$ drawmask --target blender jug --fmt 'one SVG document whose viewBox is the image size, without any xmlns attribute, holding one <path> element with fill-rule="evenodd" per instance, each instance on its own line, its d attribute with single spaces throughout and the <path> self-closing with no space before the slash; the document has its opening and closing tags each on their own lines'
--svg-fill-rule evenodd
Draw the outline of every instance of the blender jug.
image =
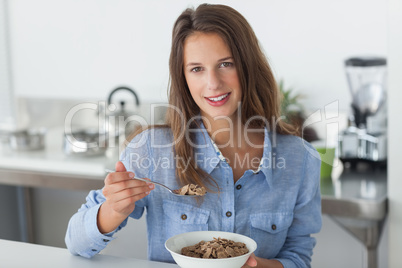
<svg viewBox="0 0 402 268">
<path fill-rule="evenodd" d="M 380 57 L 362 58 L 355 57 L 345 60 L 346 75 L 352 97 L 351 107 L 353 112 L 350 117 L 349 127 L 340 133 L 339 140 L 339 158 L 345 163 L 349 163 L 353 166 L 361 162 L 369 162 L 375 166 L 386 166 L 387 152 L 386 94 L 386 59 Z"/>
<path fill-rule="evenodd" d="M 355 126 L 361 129 L 366 129 L 367 117 L 376 114 L 379 109 L 385 100 L 386 65 L 386 58 L 373 57 L 371 58 L 351 58 L 345 61 L 347 79 L 352 97 L 352 108 L 354 116 L 354 120 Z"/>
</svg>

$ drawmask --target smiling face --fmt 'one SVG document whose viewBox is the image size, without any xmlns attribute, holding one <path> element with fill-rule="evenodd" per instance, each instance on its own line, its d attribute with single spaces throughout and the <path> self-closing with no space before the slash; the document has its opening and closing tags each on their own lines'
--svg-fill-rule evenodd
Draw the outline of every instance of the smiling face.
<svg viewBox="0 0 402 268">
<path fill-rule="evenodd" d="M 230 49 L 219 35 L 215 33 L 209 33 L 195 32 L 186 39 L 184 43 L 184 74 L 192 97 L 200 109 L 202 116 L 212 119 L 219 117 L 228 117 L 235 121 L 238 107 L 241 100 L 241 88 L 235 64 Z"/>
</svg>

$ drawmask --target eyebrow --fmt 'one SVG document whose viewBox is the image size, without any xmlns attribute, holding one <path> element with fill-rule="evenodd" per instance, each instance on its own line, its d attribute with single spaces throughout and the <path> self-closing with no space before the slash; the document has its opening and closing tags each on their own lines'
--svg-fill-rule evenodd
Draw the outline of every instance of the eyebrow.
<svg viewBox="0 0 402 268">
<path fill-rule="evenodd" d="M 193 66 L 203 65 L 201 64 L 203 63 L 191 62 L 187 64 L 186 63 L 186 67 Z M 233 59 L 233 57 L 231 56 L 227 57 L 217 60 L 219 61 L 217 62 L 221 62 L 231 59 Z"/>
</svg>

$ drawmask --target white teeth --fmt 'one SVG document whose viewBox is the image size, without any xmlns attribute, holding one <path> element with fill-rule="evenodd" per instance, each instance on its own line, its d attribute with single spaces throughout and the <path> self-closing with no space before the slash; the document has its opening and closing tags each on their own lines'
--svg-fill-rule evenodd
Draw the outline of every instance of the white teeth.
<svg viewBox="0 0 402 268">
<path fill-rule="evenodd" d="M 207 98 L 210 100 L 215 102 L 220 101 L 227 97 L 229 93 L 228 93 L 226 94 L 225 94 L 215 98 Z"/>
</svg>

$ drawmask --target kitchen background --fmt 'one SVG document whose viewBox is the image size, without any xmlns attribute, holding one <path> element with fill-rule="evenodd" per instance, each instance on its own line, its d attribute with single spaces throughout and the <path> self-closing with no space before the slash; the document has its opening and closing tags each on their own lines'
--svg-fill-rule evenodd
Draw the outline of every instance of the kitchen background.
<svg viewBox="0 0 402 268">
<path fill-rule="evenodd" d="M 167 102 L 168 64 L 172 25 L 175 19 L 185 7 L 198 5 L 204 1 L 159 1 L 121 0 L 116 1 L 18 0 L 8 1 L 2 0 L 0 7 L 0 126 L 22 127 L 31 126 L 63 127 L 65 114 L 72 105 L 79 103 L 104 101 L 112 89 L 122 85 L 134 88 L 145 106 L 154 103 L 163 103 Z M 335 115 L 313 125 L 321 138 L 336 143 L 337 133 L 327 133 L 326 125 L 335 122 L 340 130 L 346 127 L 351 99 L 345 75 L 344 60 L 351 56 L 372 55 L 389 57 L 389 70 L 400 73 L 401 67 L 390 56 L 400 57 L 398 46 L 401 42 L 401 37 L 395 26 L 402 22 L 396 18 L 401 4 L 396 0 L 385 1 L 379 0 L 326 1 L 314 0 L 297 1 L 291 0 L 209 1 L 213 3 L 224 3 L 234 7 L 246 17 L 255 31 L 278 79 L 283 79 L 285 84 L 304 96 L 301 103 L 312 113 L 318 110 Z M 35 243 L 64 247 L 64 236 L 68 220 L 84 201 L 87 191 L 62 190 L 43 188 L 35 188 L 32 193 L 35 233 Z M 322 232 L 316 235 L 318 242 L 313 258 L 313 267 L 361 267 L 363 260 L 363 246 L 325 215 Z M 146 258 L 145 235 L 145 224 L 143 220 L 128 225 L 104 252 L 112 255 Z M 0 186 L 0 239 L 20 239 L 16 223 L 18 216 L 8 204 L 17 202 L 18 189 L 10 186 Z M 381 268 L 398 262 L 394 249 L 401 234 L 395 226 L 401 222 L 400 214 L 392 214 L 391 206 L 390 224 L 388 220 L 379 247 Z M 395 77 L 388 90 L 391 96 L 401 84 L 401 80 Z M 390 175 L 398 173 L 392 169 L 392 154 L 398 146 L 389 151 Z M 400 111 L 393 99 L 389 98 L 389 111 Z M 402 202 L 396 193 L 391 192 L 397 204 Z M 393 183 L 401 188 L 400 182 L 388 180 Z M 395 134 L 399 126 L 394 126 Z"/>
</svg>

